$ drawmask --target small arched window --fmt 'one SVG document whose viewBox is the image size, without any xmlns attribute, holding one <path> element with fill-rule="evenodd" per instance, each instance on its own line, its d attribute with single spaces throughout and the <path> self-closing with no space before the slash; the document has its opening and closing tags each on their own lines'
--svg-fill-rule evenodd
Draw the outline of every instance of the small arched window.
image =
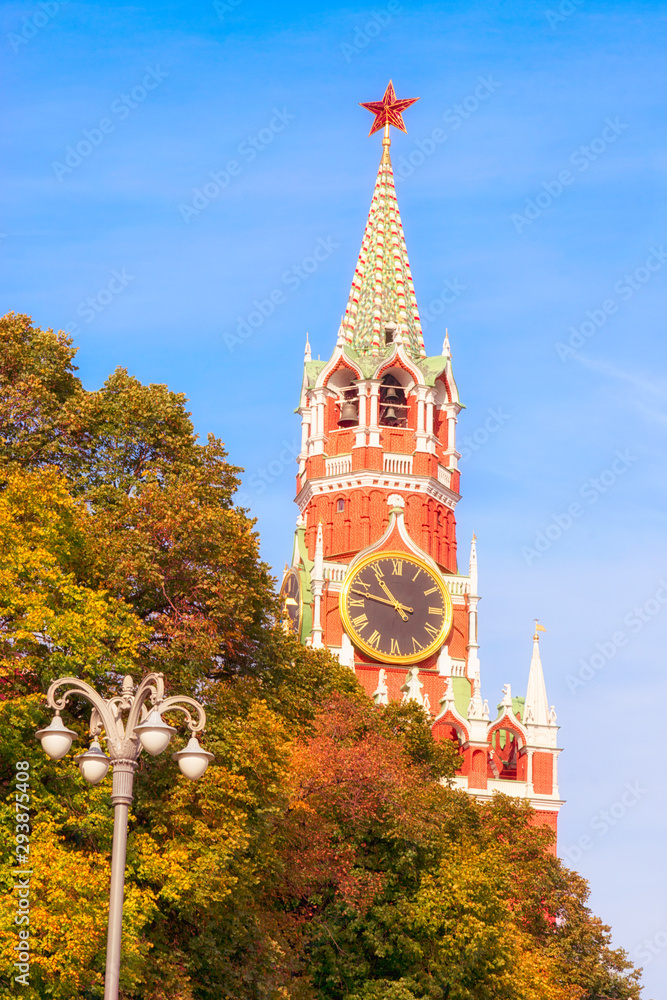
<svg viewBox="0 0 667 1000">
<path fill-rule="evenodd" d="M 337 500 L 337 504 L 336 509 L 338 513 L 344 513 L 345 509 L 345 499 L 341 498 Z"/>
</svg>

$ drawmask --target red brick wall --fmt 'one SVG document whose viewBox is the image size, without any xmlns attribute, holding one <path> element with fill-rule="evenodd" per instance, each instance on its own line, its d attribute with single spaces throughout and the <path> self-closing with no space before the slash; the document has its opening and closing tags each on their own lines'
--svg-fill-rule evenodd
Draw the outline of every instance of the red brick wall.
<svg viewBox="0 0 667 1000">
<path fill-rule="evenodd" d="M 548 849 L 551 854 L 556 855 L 557 851 L 557 843 L 556 839 L 557 831 L 558 814 L 554 811 L 542 810 L 536 810 L 531 820 L 531 825 L 538 826 L 545 826 L 552 830 L 554 834 L 554 843 Z"/>
<path fill-rule="evenodd" d="M 314 558 L 318 523 L 323 524 L 325 558 L 341 558 L 349 554 L 354 554 L 376 541 L 385 533 L 389 520 L 388 496 L 397 490 L 380 486 L 373 488 L 356 488 L 348 492 L 337 491 L 314 497 L 308 508 L 306 539 L 309 557 Z M 432 498 L 411 494 L 406 497 L 405 522 L 409 535 L 444 569 L 450 572 L 457 572 L 454 514 Z M 337 500 L 345 499 L 345 511 L 337 511 Z"/>
<path fill-rule="evenodd" d="M 535 752 L 533 756 L 533 785 L 536 794 L 552 794 L 553 790 L 553 759 L 550 753 Z"/>
</svg>

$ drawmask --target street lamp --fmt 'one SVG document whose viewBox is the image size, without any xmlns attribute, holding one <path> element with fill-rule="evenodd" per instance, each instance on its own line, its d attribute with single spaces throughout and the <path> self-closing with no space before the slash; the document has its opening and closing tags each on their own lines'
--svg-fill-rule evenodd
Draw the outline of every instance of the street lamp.
<svg viewBox="0 0 667 1000">
<path fill-rule="evenodd" d="M 185 749 L 173 754 L 183 774 L 191 780 L 201 777 L 215 755 L 202 749 L 194 735 L 205 728 L 206 718 L 203 707 L 193 699 L 185 696 L 164 698 L 164 681 L 162 673 L 149 673 L 136 688 L 131 676 L 124 676 L 121 695 L 105 700 L 87 683 L 72 677 L 61 678 L 52 683 L 47 694 L 47 703 L 56 713 L 49 726 L 36 733 L 45 752 L 52 760 L 59 760 L 67 754 L 77 734 L 64 726 L 60 714 L 72 697 L 82 697 L 91 704 L 90 731 L 93 741 L 89 749 L 75 758 L 84 779 L 94 785 L 102 782 L 111 764 L 113 769 L 112 802 L 114 809 L 114 823 L 104 1000 L 118 1000 L 123 900 L 127 837 L 128 810 L 133 798 L 133 780 L 142 748 L 155 756 L 166 749 L 176 729 L 163 721 L 162 712 L 178 710 L 184 713 L 191 737 Z M 103 729 L 106 734 L 109 756 L 104 753 L 98 741 Z M 55 692 L 65 688 L 58 698 Z"/>
</svg>

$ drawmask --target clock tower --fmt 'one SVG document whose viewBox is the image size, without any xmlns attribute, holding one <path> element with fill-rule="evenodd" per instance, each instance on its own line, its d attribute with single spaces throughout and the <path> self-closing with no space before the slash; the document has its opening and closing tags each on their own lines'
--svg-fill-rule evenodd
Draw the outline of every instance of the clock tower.
<svg viewBox="0 0 667 1000">
<path fill-rule="evenodd" d="M 427 356 L 395 188 L 390 152 L 390 125 L 406 132 L 401 113 L 417 99 L 397 99 L 391 81 L 382 100 L 361 105 L 376 115 L 370 134 L 383 128 L 382 157 L 347 305 L 330 359 L 313 361 L 307 339 L 300 403 L 302 441 L 296 487 L 299 512 L 290 567 L 286 569 L 281 591 L 290 623 L 305 644 L 327 648 L 352 670 L 375 703 L 414 699 L 432 716 L 434 736 L 456 741 L 462 759 L 456 785 L 483 800 L 499 790 L 531 801 L 538 819 L 555 829 L 561 802 L 557 784 L 557 729 L 555 711 L 548 705 L 536 624 L 526 697 L 513 697 L 507 684 L 495 718 L 482 698 L 477 636 L 477 540 L 472 541 L 467 574 L 458 569 L 455 511 L 460 495 L 456 426 L 462 406 L 453 373 L 449 339 L 446 334 L 440 355 Z"/>
</svg>

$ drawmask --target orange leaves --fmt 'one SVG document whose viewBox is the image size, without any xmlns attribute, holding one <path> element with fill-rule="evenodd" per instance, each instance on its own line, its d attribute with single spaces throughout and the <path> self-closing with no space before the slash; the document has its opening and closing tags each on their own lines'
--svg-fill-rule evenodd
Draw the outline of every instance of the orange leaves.
<svg viewBox="0 0 667 1000">
<path fill-rule="evenodd" d="M 87 786 L 70 760 L 47 762 L 34 742 L 34 730 L 45 723 L 42 690 L 56 674 L 76 674 L 104 688 L 115 687 L 120 673 L 162 668 L 170 691 L 196 694 L 208 711 L 205 744 L 217 758 L 202 780 L 190 784 L 167 757 L 140 761 L 128 842 L 122 991 L 125 1000 L 581 1000 L 593 996 L 638 997 L 635 972 L 585 905 L 587 885 L 548 853 L 548 835 L 531 825 L 529 811 L 501 797 L 486 807 L 444 785 L 456 767 L 452 747 L 434 742 L 428 720 L 414 704 L 374 708 L 350 671 L 325 651 L 305 649 L 276 625 L 276 595 L 269 569 L 260 560 L 254 522 L 232 504 L 240 470 L 229 466 L 220 441 L 197 442 L 183 396 L 160 385 L 145 386 L 119 368 L 98 392 L 85 393 L 74 374 L 69 338 L 33 328 L 26 316 L 0 320 L 0 785 L 0 846 L 9 854 L 15 760 L 31 760 L 33 901 L 35 929 L 34 988 L 25 999 L 99 996 L 103 966 L 112 823 L 107 780 L 95 789 Z M 0 899 L 0 948 L 7 969 L 15 940 L 10 896 Z M 75 705 L 67 722 L 80 732 L 84 714 Z"/>
<path fill-rule="evenodd" d="M 368 907 L 386 879 L 392 842 L 421 836 L 420 824 L 430 825 L 427 801 L 428 778 L 424 768 L 414 764 L 398 740 L 393 738 L 382 714 L 368 703 L 333 697 L 318 714 L 312 734 L 295 746 L 291 762 L 291 798 L 281 830 L 285 863 L 284 883 L 281 892 L 285 898 L 292 897 L 301 907 L 310 904 L 316 896 L 339 899 L 361 910 Z"/>
</svg>

